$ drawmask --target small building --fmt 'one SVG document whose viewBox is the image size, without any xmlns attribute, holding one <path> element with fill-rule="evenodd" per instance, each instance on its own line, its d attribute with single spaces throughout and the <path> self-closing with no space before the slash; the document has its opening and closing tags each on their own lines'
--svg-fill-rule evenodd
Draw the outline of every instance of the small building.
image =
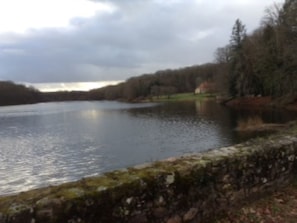
<svg viewBox="0 0 297 223">
<path fill-rule="evenodd" d="M 206 81 L 202 83 L 195 89 L 195 94 L 208 93 L 215 93 L 216 91 L 216 87 L 215 83 L 208 81 Z"/>
</svg>

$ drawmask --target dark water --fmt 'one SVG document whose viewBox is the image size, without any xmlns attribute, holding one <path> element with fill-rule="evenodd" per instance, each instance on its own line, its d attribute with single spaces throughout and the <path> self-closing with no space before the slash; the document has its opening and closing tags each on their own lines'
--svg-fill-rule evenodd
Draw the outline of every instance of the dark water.
<svg viewBox="0 0 297 223">
<path fill-rule="evenodd" d="M 162 104 L 129 104 L 114 102 L 81 102 L 53 103 L 17 106 L 0 107 L 0 195 L 14 193 L 30 189 L 79 179 L 83 177 L 97 175 L 107 171 L 143 163 L 224 146 L 242 141 L 255 135 L 240 134 L 234 130 L 239 120 L 244 120 L 248 117 L 259 117 L 266 122 L 285 122 L 296 118 L 296 114 L 277 110 L 237 111 L 226 108 L 212 101 L 189 102 Z"/>
</svg>

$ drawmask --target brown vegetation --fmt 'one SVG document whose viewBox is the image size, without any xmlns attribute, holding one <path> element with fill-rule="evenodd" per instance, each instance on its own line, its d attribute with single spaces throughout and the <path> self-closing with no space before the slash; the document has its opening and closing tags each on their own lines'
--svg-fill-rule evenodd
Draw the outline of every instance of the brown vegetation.
<svg viewBox="0 0 297 223">
<path fill-rule="evenodd" d="M 296 182 L 287 187 L 277 191 L 269 196 L 265 197 L 250 204 L 245 206 L 239 210 L 235 210 L 228 213 L 222 220 L 216 221 L 216 223 L 278 223 L 295 223 L 297 218 L 297 186 Z"/>
<path fill-rule="evenodd" d="M 266 123 L 264 123 L 264 122 L 260 116 L 253 116 L 255 117 L 250 117 L 246 119 L 238 120 L 237 126 L 236 130 L 241 132 L 246 131 L 260 132 L 263 131 L 275 131 L 280 130 L 288 126 L 287 124 Z"/>
</svg>

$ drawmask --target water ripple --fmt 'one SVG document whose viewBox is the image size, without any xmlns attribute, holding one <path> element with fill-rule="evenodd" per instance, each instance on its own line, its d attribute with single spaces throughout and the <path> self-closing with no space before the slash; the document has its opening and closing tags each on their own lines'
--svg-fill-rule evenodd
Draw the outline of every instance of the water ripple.
<svg viewBox="0 0 297 223">
<path fill-rule="evenodd" d="M 72 103 L 54 103 L 20 106 L 0 107 L 0 195 L 11 194 L 34 188 L 47 186 L 80 179 L 83 177 L 99 175 L 107 171 L 166 158 L 195 152 L 227 145 L 235 142 L 234 125 L 233 117 L 228 109 L 220 107 L 216 104 L 199 103 L 197 107 L 194 103 L 173 103 L 161 105 L 153 104 L 129 104 L 113 102 L 74 102 Z"/>
</svg>

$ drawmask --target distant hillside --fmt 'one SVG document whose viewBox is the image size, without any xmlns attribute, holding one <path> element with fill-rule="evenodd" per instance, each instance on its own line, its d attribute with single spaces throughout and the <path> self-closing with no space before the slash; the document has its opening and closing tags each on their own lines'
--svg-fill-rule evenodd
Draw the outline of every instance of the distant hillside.
<svg viewBox="0 0 297 223">
<path fill-rule="evenodd" d="M 41 93 L 37 90 L 33 88 L 29 88 L 24 86 L 25 85 L 16 84 L 12 82 L 8 81 L 0 81 L 0 105 L 7 105 L 26 104 L 35 103 L 40 101 L 42 100 L 41 95 Z"/>
<path fill-rule="evenodd" d="M 29 104 L 43 102 L 62 101 L 85 100 L 87 92 L 78 91 L 64 92 L 53 92 L 47 93 L 41 92 L 36 89 L 19 84 L 16 84 L 10 81 L 0 81 L 0 106 L 6 105 L 10 105 Z"/>
<path fill-rule="evenodd" d="M 56 92 L 43 92 L 41 93 L 42 99 L 43 102 L 60 101 L 71 101 L 84 100 L 88 100 L 86 91 L 60 91 Z"/>
<path fill-rule="evenodd" d="M 127 81 L 117 85 L 104 87 L 86 92 L 82 91 L 73 91 L 69 92 L 67 91 L 51 92 L 45 93 L 31 87 L 27 87 L 23 85 L 14 83 L 10 81 L 0 81 L 0 105 L 10 105 L 36 103 L 41 102 L 62 101 L 85 100 L 116 100 L 133 101 L 154 96 L 167 95 L 177 93 L 194 92 L 196 87 L 204 81 L 209 80 L 213 81 L 220 72 L 218 64 L 203 64 L 205 65 L 198 66 L 198 65 L 189 67 L 172 70 L 171 69 L 159 71 L 152 74 L 146 74 L 128 79 Z"/>
<path fill-rule="evenodd" d="M 209 63 L 209 64 L 200 65 L 200 66 L 197 65 L 189 67 L 172 70 L 169 69 L 167 70 L 158 71 L 152 74 L 146 74 L 128 79 L 127 81 L 114 86 L 109 86 L 89 91 L 86 97 L 93 100 L 121 100 L 132 101 L 150 97 L 164 95 L 168 95 L 176 93 L 192 92 L 194 93 L 196 87 L 204 81 L 207 80 L 211 80 L 212 81 L 216 79 L 218 74 L 220 73 L 218 64 L 213 64 Z"/>
</svg>

